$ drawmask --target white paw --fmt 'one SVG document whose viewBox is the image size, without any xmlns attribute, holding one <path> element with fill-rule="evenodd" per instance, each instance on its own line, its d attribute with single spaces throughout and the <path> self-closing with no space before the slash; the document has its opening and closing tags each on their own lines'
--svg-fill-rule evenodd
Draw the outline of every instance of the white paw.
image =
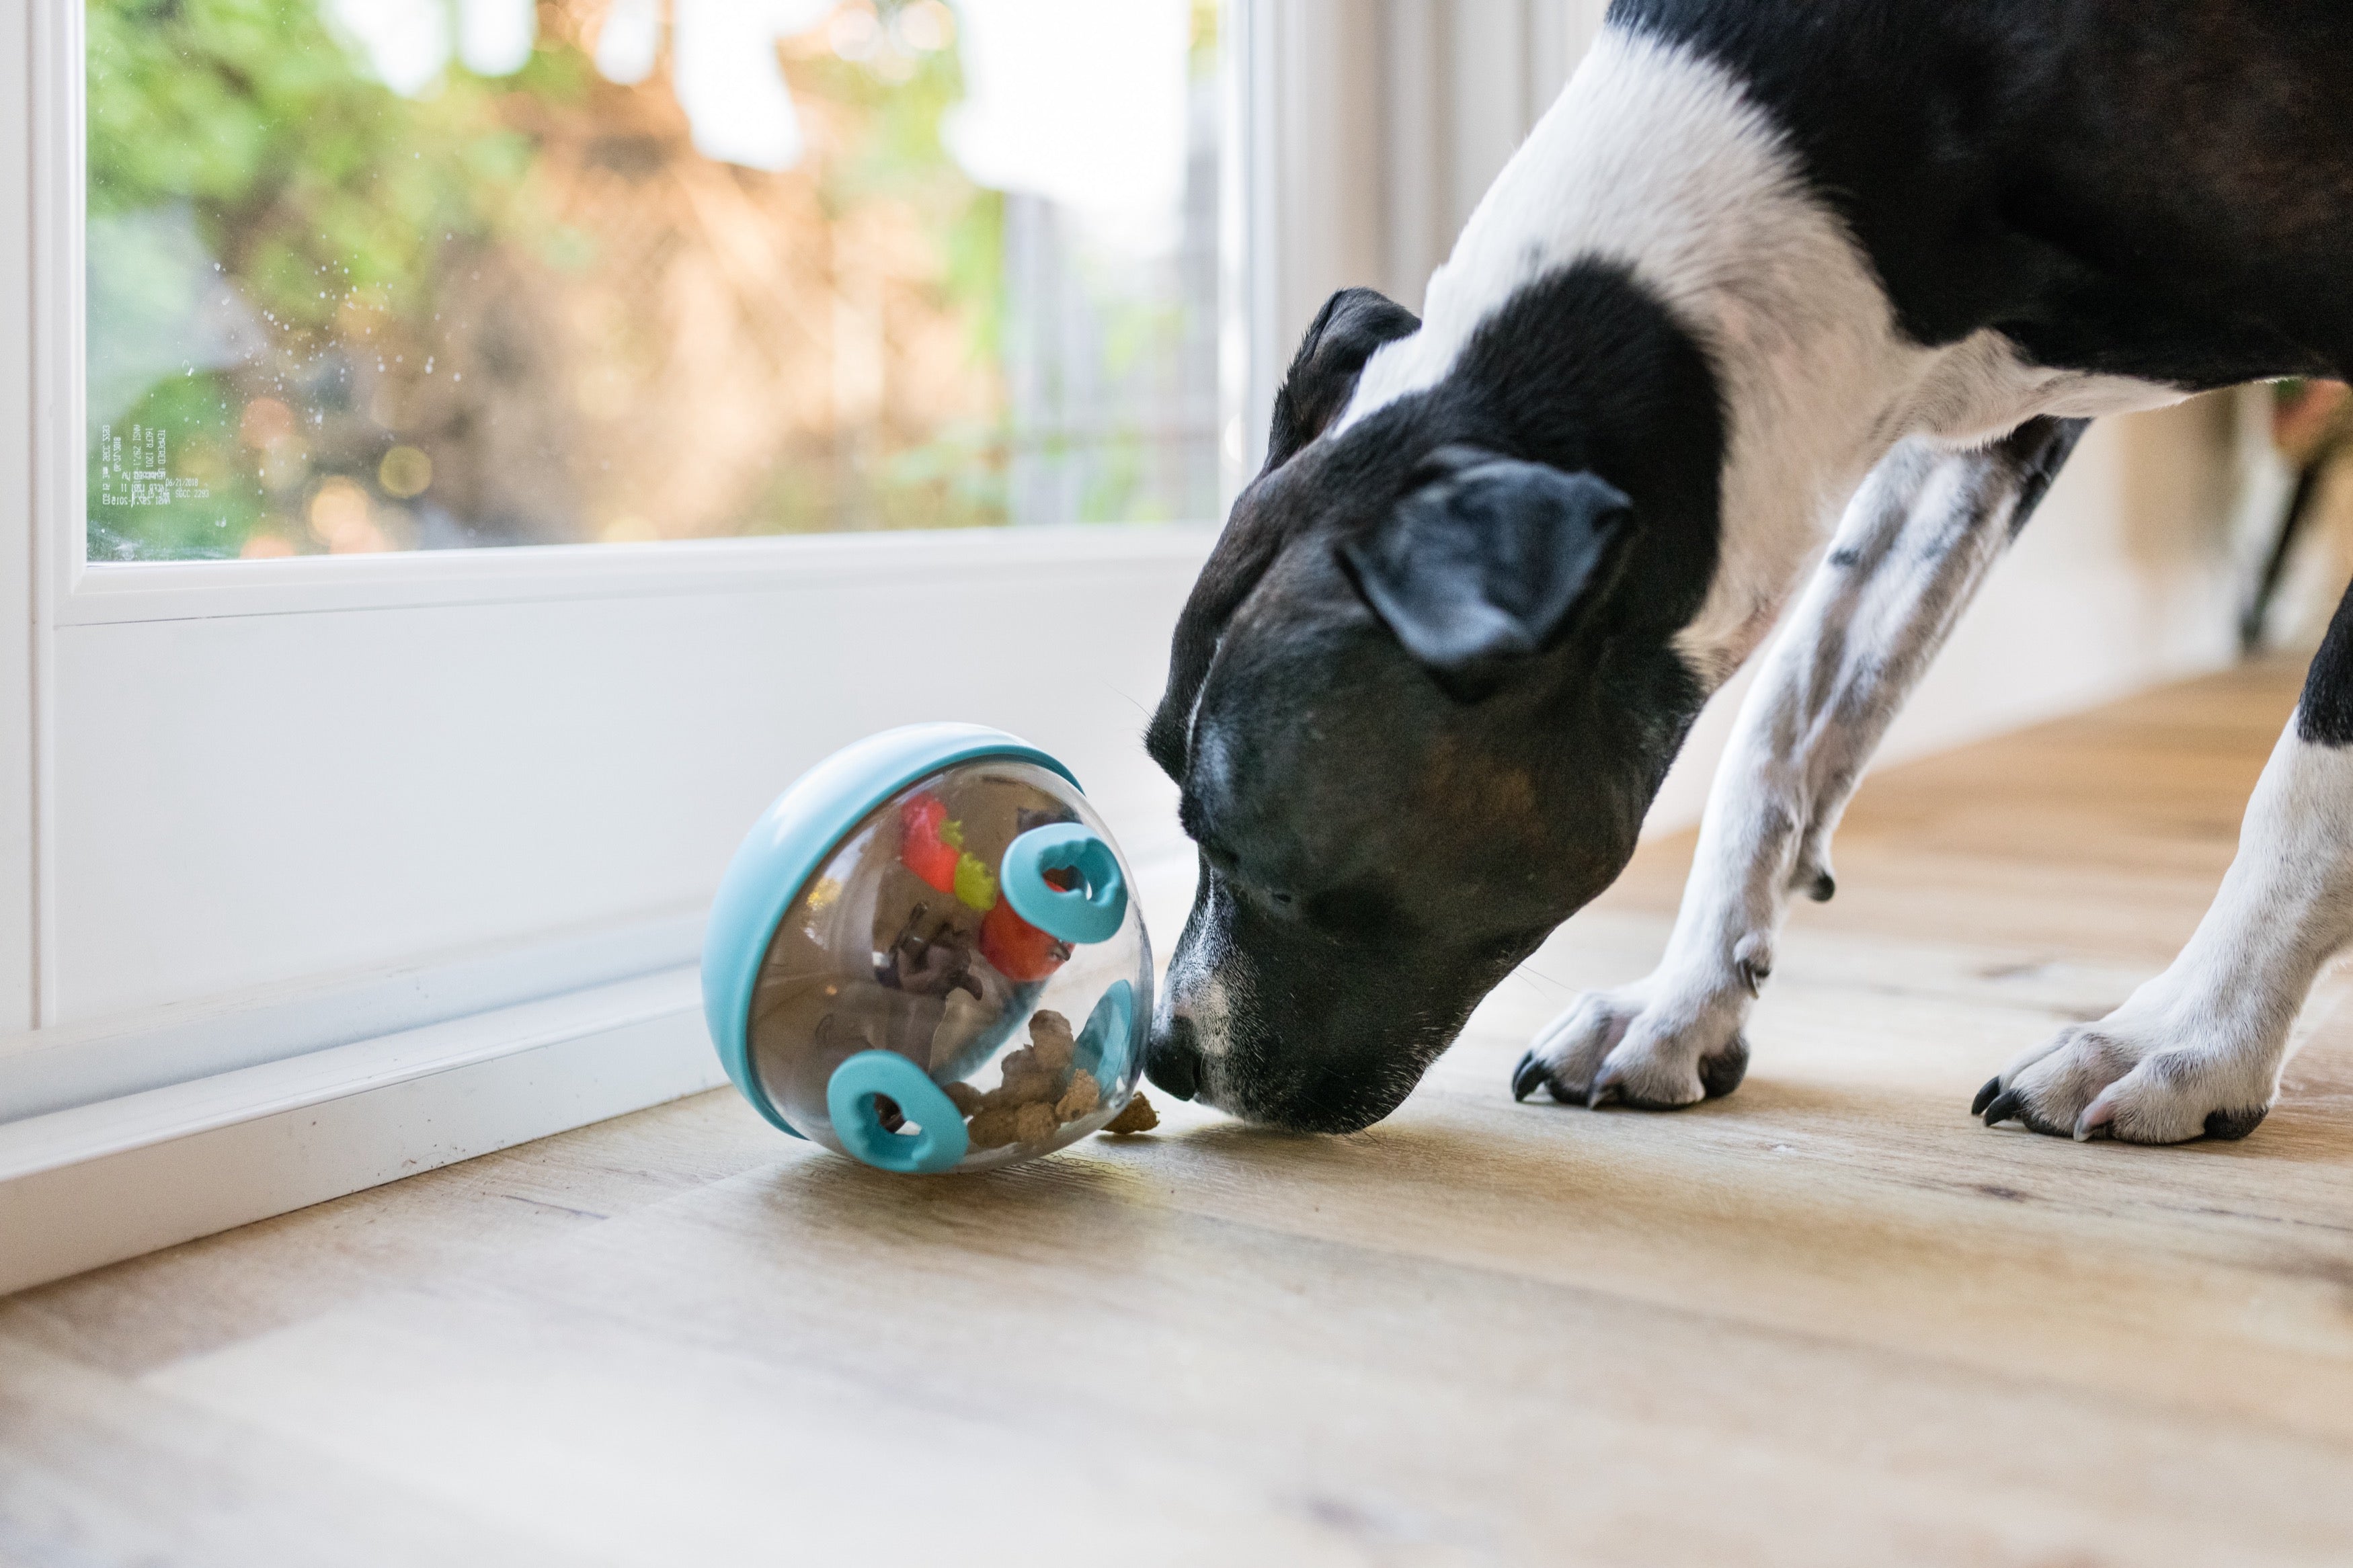
<svg viewBox="0 0 2353 1568">
<path fill-rule="evenodd" d="M 1672 1109 L 1732 1093 L 1745 1076 L 1749 1050 L 1741 1031 L 1754 989 L 1768 970 L 1761 962 L 1740 976 L 1692 984 L 1655 973 L 1642 982 L 1611 991 L 1586 993 L 1540 1033 L 1513 1075 L 1514 1099 L 1522 1100 L 1541 1085 L 1557 1100 L 1596 1108 L 1614 1102 L 1646 1110 Z"/>
<path fill-rule="evenodd" d="M 2184 1027 L 2166 1015 L 2135 1011 L 2130 1004 L 2094 1024 L 2072 1026 L 2017 1059 L 1980 1089 L 1972 1109 L 1989 1127 L 2010 1119 L 2044 1134 L 2158 1144 L 2203 1138 L 2242 1139 L 2263 1121 L 2276 1095 L 2282 1052 L 2278 1042 L 2233 1038 L 2217 1027 Z"/>
</svg>

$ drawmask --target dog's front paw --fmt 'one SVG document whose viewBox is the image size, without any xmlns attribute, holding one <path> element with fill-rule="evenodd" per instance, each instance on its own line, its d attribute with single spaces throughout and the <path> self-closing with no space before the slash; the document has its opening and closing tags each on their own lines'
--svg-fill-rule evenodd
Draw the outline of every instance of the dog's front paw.
<svg viewBox="0 0 2353 1568">
<path fill-rule="evenodd" d="M 2164 1016 L 2136 1016 L 2129 1005 L 2094 1024 L 2073 1026 L 2016 1060 L 1981 1089 L 1971 1110 L 1991 1126 L 2012 1120 L 2045 1134 L 2156 1144 L 2180 1142 L 2202 1137 L 2242 1139 L 2264 1119 L 2276 1095 L 2282 1053 L 2278 1042 L 2233 1039 L 2219 1032 L 2180 1027 Z"/>
<path fill-rule="evenodd" d="M 1679 987 L 1657 977 L 1613 991 L 1586 993 L 1540 1033 L 1513 1075 L 1514 1099 L 1524 1100 L 1540 1086 L 1560 1101 L 1594 1108 L 1615 1103 L 1645 1110 L 1673 1109 L 1732 1093 L 1746 1074 L 1749 1050 L 1741 1031 L 1750 997 L 1746 989 L 1732 992 L 1719 986 Z"/>
</svg>

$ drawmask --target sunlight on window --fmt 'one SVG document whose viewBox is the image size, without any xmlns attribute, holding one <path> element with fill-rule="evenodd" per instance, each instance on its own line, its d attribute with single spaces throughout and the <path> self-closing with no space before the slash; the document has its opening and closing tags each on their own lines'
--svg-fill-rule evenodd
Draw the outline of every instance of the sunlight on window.
<svg viewBox="0 0 2353 1568">
<path fill-rule="evenodd" d="M 1216 0 L 89 0 L 89 557 L 97 563 L 856 530 L 1210 518 L 1218 487 Z"/>
</svg>

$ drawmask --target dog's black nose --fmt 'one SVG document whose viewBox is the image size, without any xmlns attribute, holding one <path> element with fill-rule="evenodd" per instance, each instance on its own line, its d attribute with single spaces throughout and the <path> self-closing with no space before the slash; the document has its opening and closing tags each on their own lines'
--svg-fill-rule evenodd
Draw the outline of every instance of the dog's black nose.
<svg viewBox="0 0 2353 1568">
<path fill-rule="evenodd" d="M 1192 1022 L 1180 1015 L 1173 1015 L 1165 1028 L 1155 1028 L 1147 1046 L 1145 1069 L 1151 1082 L 1176 1099 L 1188 1100 L 1194 1098 L 1200 1085 L 1201 1058 L 1195 1045 Z"/>
</svg>

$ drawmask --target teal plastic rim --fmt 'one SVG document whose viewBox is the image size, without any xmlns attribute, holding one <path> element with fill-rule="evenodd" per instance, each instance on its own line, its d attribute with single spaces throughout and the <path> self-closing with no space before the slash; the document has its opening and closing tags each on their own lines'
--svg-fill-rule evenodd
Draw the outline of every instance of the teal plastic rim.
<svg viewBox="0 0 2353 1568">
<path fill-rule="evenodd" d="M 740 845 L 714 899 L 703 944 L 701 972 L 707 1026 L 723 1067 L 741 1093 L 765 1119 L 788 1134 L 803 1136 L 765 1096 L 749 1058 L 748 1016 L 754 986 L 778 923 L 809 879 L 821 869 L 843 839 L 881 805 L 905 788 L 949 766 L 987 758 L 1031 763 L 1059 775 L 1084 793 L 1075 774 L 1051 755 L 1002 731 L 963 723 L 927 723 L 890 730 L 847 746 L 810 769 L 772 803 Z M 911 1118 L 929 1130 L 932 1123 L 910 1111 Z"/>
<path fill-rule="evenodd" d="M 1102 838 L 1079 824 L 1052 824 L 1022 833 L 1009 844 L 1000 862 L 1000 881 L 1006 900 L 1024 921 L 1060 941 L 1079 945 L 1107 941 L 1119 931 L 1126 912 L 1127 893 L 1115 853 Z M 1075 870 L 1085 882 L 1084 889 L 1062 890 L 1044 880 L 1044 871 Z"/>
<path fill-rule="evenodd" d="M 852 1055 L 839 1065 L 828 1082 L 828 1103 L 830 1121 L 844 1147 L 863 1163 L 886 1171 L 911 1173 L 934 1173 L 953 1168 L 968 1152 L 969 1134 L 961 1113 L 942 1089 L 911 1059 L 885 1050 L 867 1050 Z M 882 1127 L 876 1097 L 889 1097 L 917 1132 L 893 1131 Z"/>
</svg>

